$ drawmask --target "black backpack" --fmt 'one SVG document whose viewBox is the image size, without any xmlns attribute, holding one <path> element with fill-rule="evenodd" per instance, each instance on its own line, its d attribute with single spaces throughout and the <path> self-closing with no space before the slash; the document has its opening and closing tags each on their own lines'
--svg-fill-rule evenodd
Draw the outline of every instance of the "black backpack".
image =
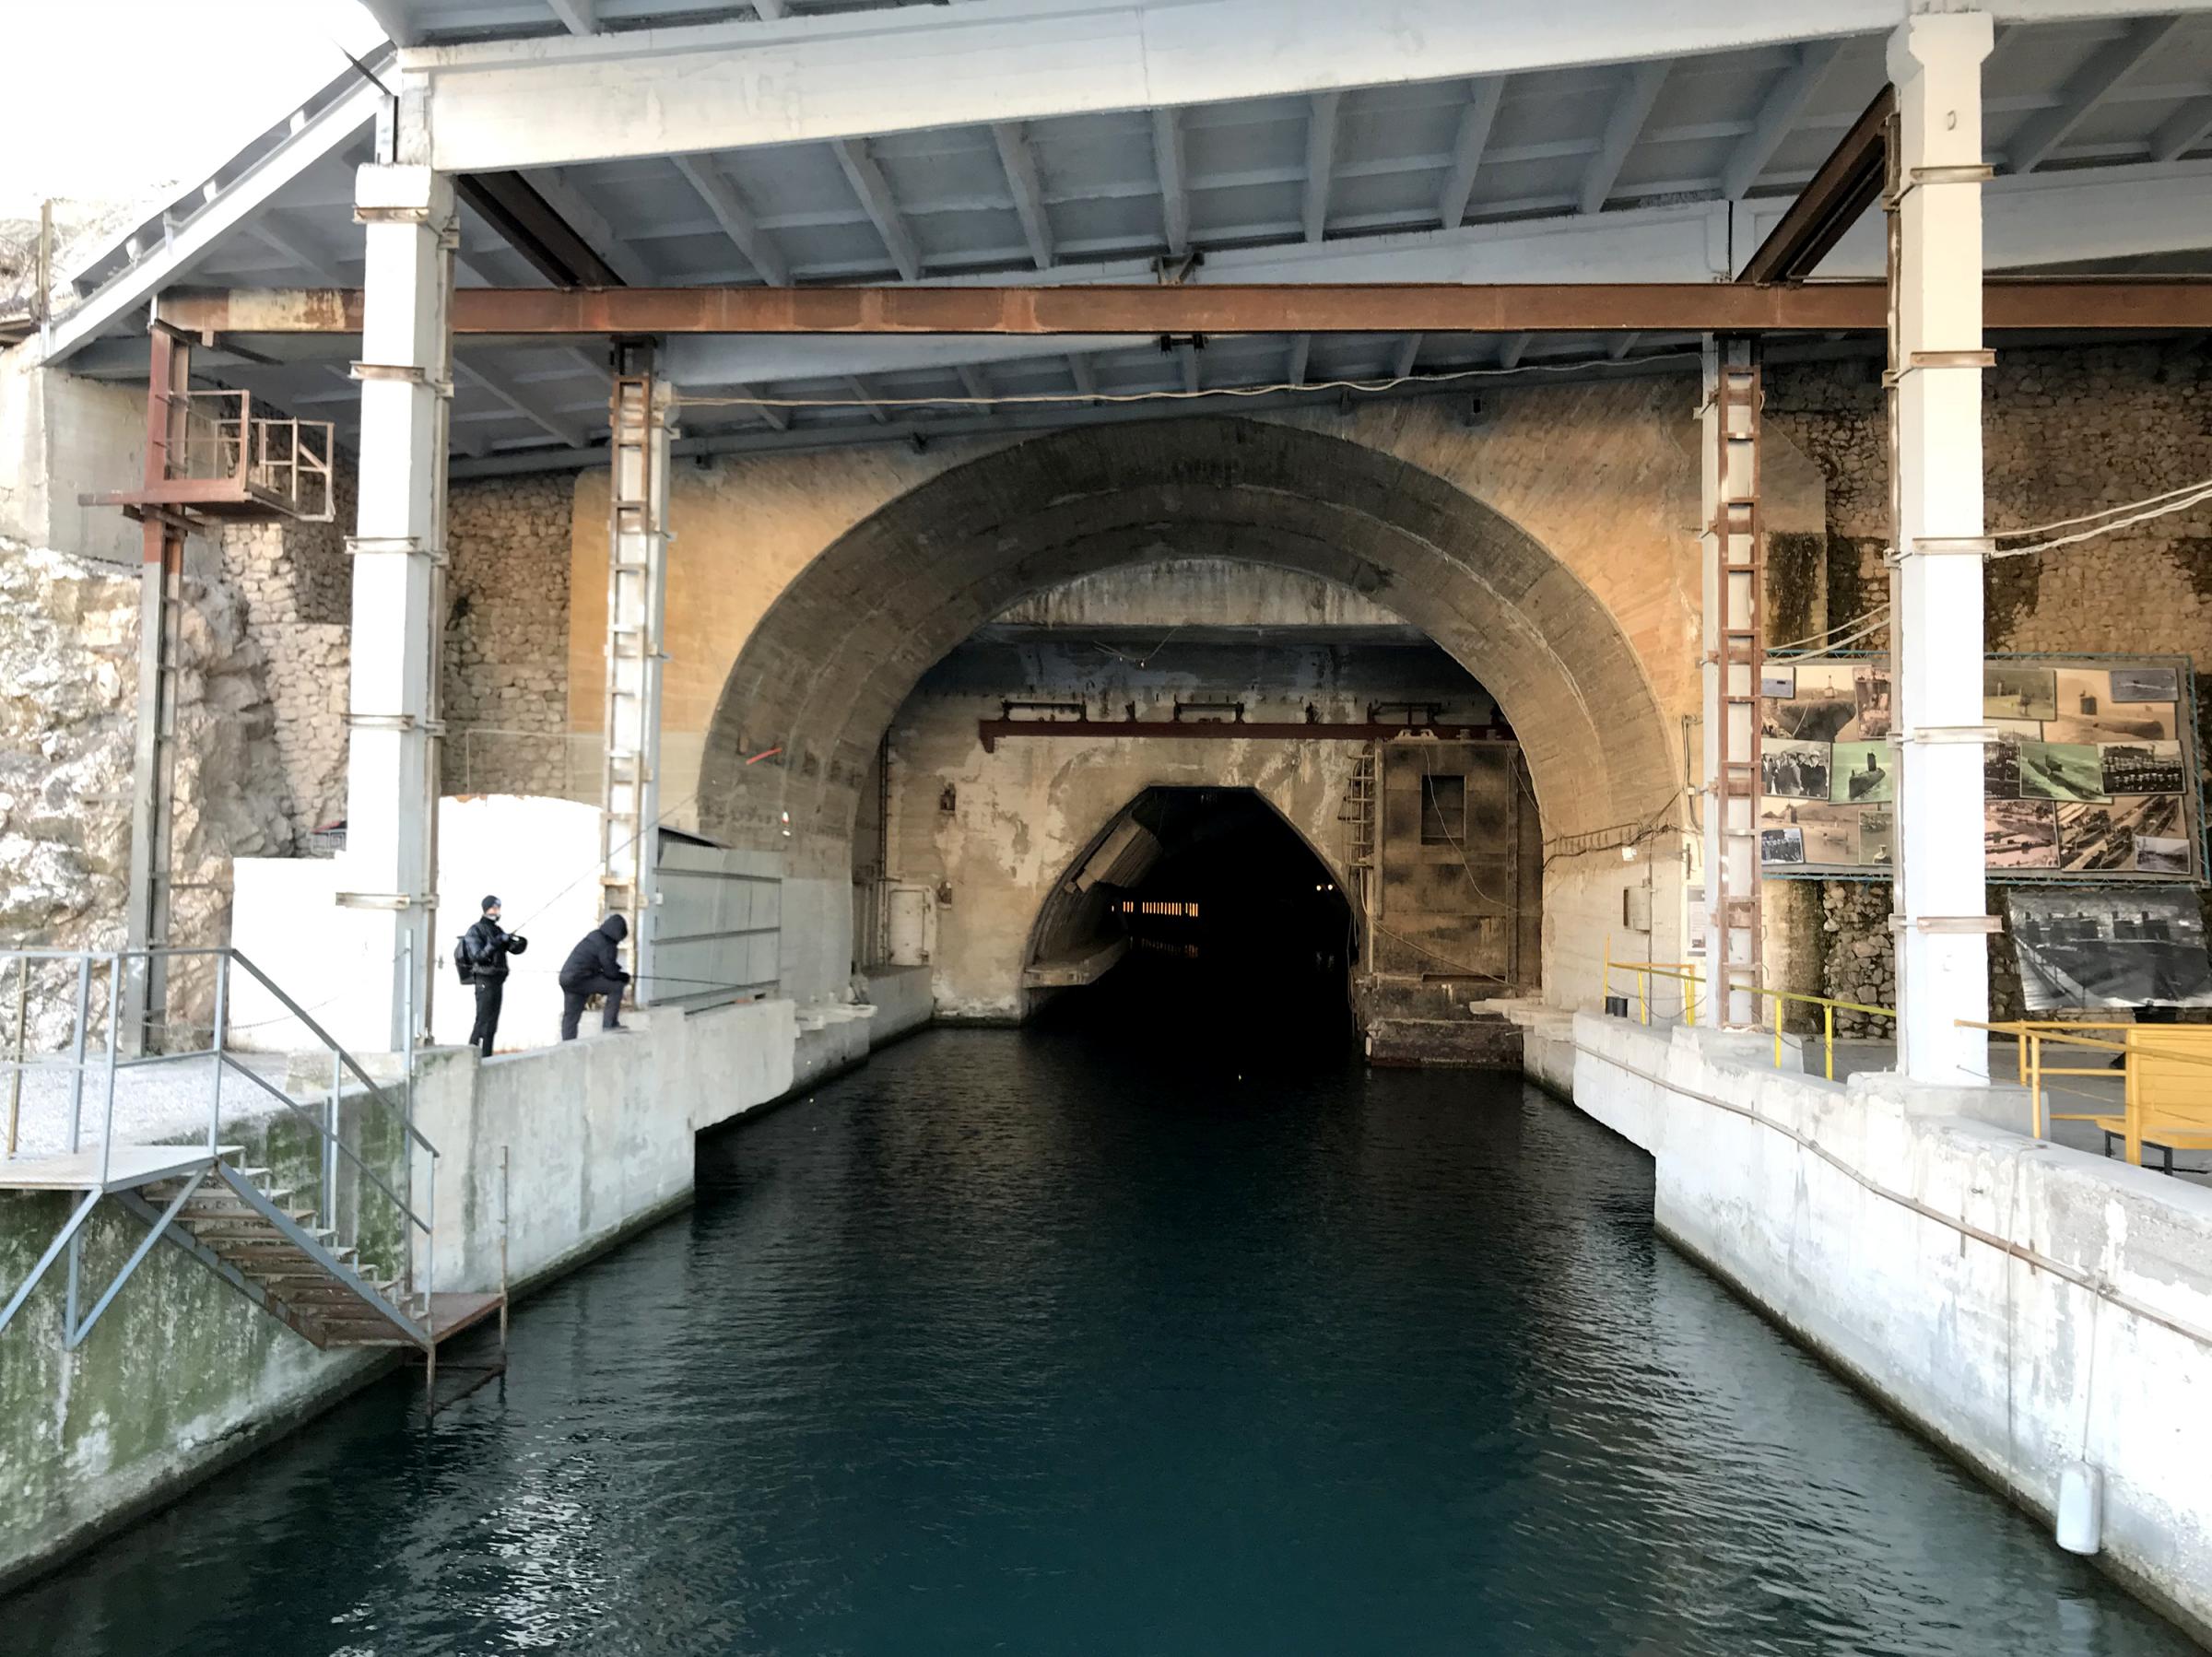
<svg viewBox="0 0 2212 1657">
<path fill-rule="evenodd" d="M 453 952 L 453 962 L 460 982 L 465 985 L 473 985 L 475 979 L 475 963 L 469 935 L 465 933 L 456 937 Z"/>
</svg>

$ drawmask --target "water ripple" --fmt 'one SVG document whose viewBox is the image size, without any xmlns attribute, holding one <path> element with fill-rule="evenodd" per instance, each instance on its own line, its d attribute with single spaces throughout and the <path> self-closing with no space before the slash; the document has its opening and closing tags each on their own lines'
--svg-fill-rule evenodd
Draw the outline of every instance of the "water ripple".
<svg viewBox="0 0 2212 1657">
<path fill-rule="evenodd" d="M 7 1608 L 12 1649 L 73 1657 L 278 1650 L 292 1657 L 531 1651 L 749 1657 L 1382 1653 L 2176 1653 L 2186 1642 L 1842 1386 L 1652 1234 L 1649 1163 L 1589 1122 L 1505 1077 L 1376 1073 L 1285 1049 L 1279 1064 L 1130 1041 L 1124 1030 L 924 1035 L 807 1103 L 701 1146 L 699 1207 L 531 1302 L 516 1315 L 511 1378 L 422 1428 L 405 1387 L 380 1388 Z"/>
</svg>

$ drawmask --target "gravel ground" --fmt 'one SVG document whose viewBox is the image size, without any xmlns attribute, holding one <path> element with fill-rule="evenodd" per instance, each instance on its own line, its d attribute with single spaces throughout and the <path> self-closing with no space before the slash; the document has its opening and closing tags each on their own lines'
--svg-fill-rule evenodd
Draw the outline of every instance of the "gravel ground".
<svg viewBox="0 0 2212 1657">
<path fill-rule="evenodd" d="M 217 1084 L 217 1061 L 202 1053 L 159 1064 L 118 1070 L 115 1076 L 114 1133 L 116 1143 L 163 1143 L 206 1130 L 211 1090 Z M 23 1067 L 17 1158 L 58 1154 L 67 1150 L 73 1066 L 64 1058 L 32 1058 Z M 219 1075 L 221 1122 L 263 1119 L 282 1107 L 265 1090 L 234 1072 Z M 87 1060 L 81 1102 L 81 1144 L 88 1146 L 100 1143 L 106 1106 L 104 1064 L 98 1059 Z M 285 1054 L 242 1053 L 233 1056 L 274 1086 L 283 1088 L 289 1062 Z M 0 1154 L 5 1154 L 11 1064 L 0 1060 Z"/>
</svg>

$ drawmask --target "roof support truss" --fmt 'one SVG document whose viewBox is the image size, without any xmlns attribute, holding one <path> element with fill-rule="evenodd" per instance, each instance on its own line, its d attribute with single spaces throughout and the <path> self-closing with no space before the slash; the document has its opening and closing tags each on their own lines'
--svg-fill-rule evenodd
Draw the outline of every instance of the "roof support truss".
<svg viewBox="0 0 2212 1657">
<path fill-rule="evenodd" d="M 920 252 L 899 209 L 889 183 L 865 140 L 839 140 L 832 146 L 837 159 L 865 213 L 877 229 L 899 275 L 911 283 L 922 275 L 923 263 Z"/>
<path fill-rule="evenodd" d="M 2138 18 L 2099 51 L 2067 81 L 2054 106 L 2038 112 L 2024 123 L 2006 147 L 2007 170 L 2014 173 L 2029 173 L 2043 163 L 2118 83 L 2168 42 L 2186 19 L 2177 16 Z"/>
<path fill-rule="evenodd" d="M 1665 84 L 1670 66 L 1665 61 L 1635 65 L 1626 74 L 1619 95 L 1607 122 L 1598 151 L 1589 163 L 1579 189 L 1579 210 L 1584 214 L 1599 213 L 1618 182 L 1624 165 L 1644 126 Z"/>
<path fill-rule="evenodd" d="M 1171 107 L 1152 111 L 1153 147 L 1162 204 L 1163 231 L 1171 256 L 1180 257 L 1188 251 L 1190 233 L 1189 207 L 1180 112 Z"/>
<path fill-rule="evenodd" d="M 1487 76 L 1471 83 L 1469 101 L 1462 112 L 1455 141 L 1453 163 L 1440 199 L 1438 216 L 1443 229 L 1456 229 L 1464 221 L 1505 87 L 1504 76 Z"/>
<path fill-rule="evenodd" d="M 706 157 L 678 156 L 671 158 L 678 171 L 702 201 L 728 238 L 768 286 L 788 286 L 792 280 L 789 265 L 771 236 L 761 229 L 756 217 L 734 184 Z"/>
<path fill-rule="evenodd" d="M 1778 76 L 1765 97 L 1751 131 L 1739 139 L 1724 168 L 1721 185 L 1724 200 L 1740 200 L 1759 178 L 1819 86 L 1841 52 L 1841 41 L 1813 41 L 1798 48 L 1796 60 Z"/>
<path fill-rule="evenodd" d="M 1337 120 L 1342 94 L 1333 90 L 1313 95 L 1310 102 L 1306 152 L 1305 182 L 1301 217 L 1304 241 L 1316 244 L 1324 239 L 1335 159 Z"/>
<path fill-rule="evenodd" d="M 1022 123 L 994 123 L 993 135 L 1034 264 L 1039 270 L 1050 269 L 1055 262 L 1054 241 L 1033 150 Z"/>
</svg>

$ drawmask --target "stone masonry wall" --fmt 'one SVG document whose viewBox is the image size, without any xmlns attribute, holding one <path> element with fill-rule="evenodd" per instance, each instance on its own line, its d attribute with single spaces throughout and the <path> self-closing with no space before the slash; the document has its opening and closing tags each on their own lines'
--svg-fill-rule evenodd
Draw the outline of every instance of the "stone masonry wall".
<svg viewBox="0 0 2212 1657">
<path fill-rule="evenodd" d="M 1997 369 L 1985 377 L 1984 460 L 1989 524 L 1996 532 L 2068 518 L 2157 494 L 2212 475 L 2212 357 L 2165 344 L 2089 347 L 2000 351 Z M 1992 652 L 2183 652 L 2212 672 L 2212 508 L 2203 506 L 2040 557 L 1993 562 L 1986 580 L 1987 638 Z M 1770 372 L 1766 417 L 1819 465 L 1829 488 L 1827 626 L 1863 614 L 1887 598 L 1888 478 L 1882 388 L 1871 362 L 1781 368 Z M 1888 886 L 1828 882 L 1822 897 L 1827 993 L 1861 1001 L 1868 986 L 1881 992 L 1874 1005 L 1895 1005 Z M 1998 1017 L 2019 1016 L 2018 974 L 2006 939 L 1992 942 L 1992 1005 Z M 2200 753 L 2212 734 L 2201 696 L 2197 712 Z M 1878 630 L 1854 648 L 1882 649 L 1887 634 Z M 1991 888 L 1992 912 L 2000 912 L 2001 889 Z"/>
<path fill-rule="evenodd" d="M 454 487 L 448 497 L 448 540 L 452 554 L 443 688 L 447 730 L 442 783 L 448 793 L 522 793 L 597 800 L 596 743 L 574 743 L 568 734 L 570 583 L 576 478 L 567 473 L 470 481 Z"/>
<path fill-rule="evenodd" d="M 299 854 L 318 849 L 314 829 L 344 818 L 351 570 L 344 541 L 355 512 L 352 468 L 339 467 L 333 522 L 241 523 L 226 528 L 221 540 L 223 575 L 241 595 L 253 639 L 265 654 L 275 745 L 282 772 L 281 804 L 291 828 L 282 852 Z"/>
<path fill-rule="evenodd" d="M 567 474 L 459 483 L 449 492 L 447 627 L 443 685 L 447 730 L 442 785 L 448 792 L 570 793 L 573 781 L 565 731 L 571 524 L 574 479 Z M 281 852 L 313 855 L 330 847 L 314 830 L 345 817 L 352 570 L 344 544 L 356 513 L 351 469 L 340 468 L 335 520 L 327 523 L 260 523 L 231 526 L 221 538 L 224 578 L 241 595 L 254 641 L 263 652 L 281 781 L 277 802 L 291 826 Z M 580 779 L 595 789 L 596 773 Z"/>
</svg>

